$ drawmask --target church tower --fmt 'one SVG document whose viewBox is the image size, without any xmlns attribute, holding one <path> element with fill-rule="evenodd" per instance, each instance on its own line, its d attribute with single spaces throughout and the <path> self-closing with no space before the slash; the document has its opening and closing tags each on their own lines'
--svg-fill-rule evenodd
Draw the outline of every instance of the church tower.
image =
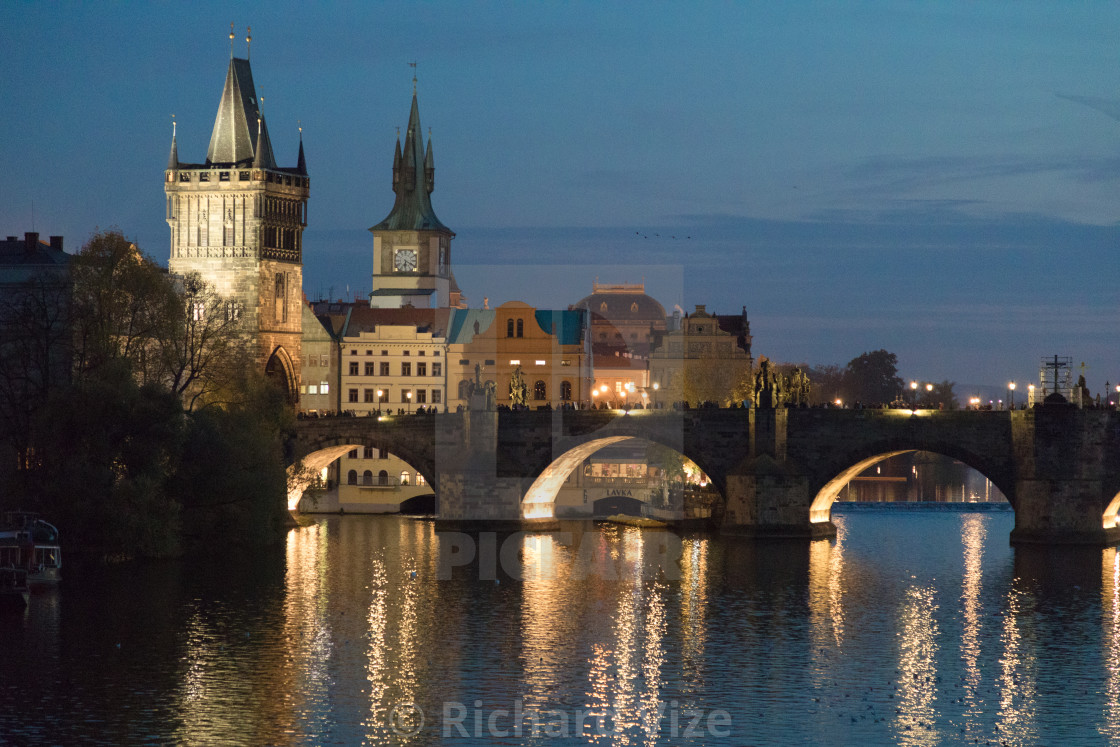
<svg viewBox="0 0 1120 747">
<path fill-rule="evenodd" d="M 455 281 L 451 268 L 451 242 L 455 234 L 435 216 L 430 197 L 434 187 L 434 157 L 430 133 L 425 151 L 420 122 L 414 77 L 414 86 L 411 110 L 403 148 L 398 134 L 392 170 L 392 186 L 396 199 L 390 214 L 381 222 L 369 229 L 373 235 L 373 266 L 370 305 L 375 308 L 396 308 L 407 304 L 422 308 L 466 307 Z"/>
<path fill-rule="evenodd" d="M 170 228 L 170 272 L 181 275 L 196 271 L 228 301 L 226 312 L 242 320 L 245 338 L 260 370 L 277 379 L 294 402 L 299 390 L 302 304 L 302 233 L 306 225 L 309 185 L 301 135 L 296 167 L 279 167 L 276 163 L 260 101 L 255 91 L 249 60 L 233 57 L 231 32 L 231 57 L 205 163 L 180 162 L 175 133 L 165 174 L 166 218 Z"/>
</svg>

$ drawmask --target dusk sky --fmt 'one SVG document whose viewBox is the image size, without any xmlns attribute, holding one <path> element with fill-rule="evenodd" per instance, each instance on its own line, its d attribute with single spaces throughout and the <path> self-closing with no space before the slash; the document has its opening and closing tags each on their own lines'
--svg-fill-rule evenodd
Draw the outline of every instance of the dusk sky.
<svg viewBox="0 0 1120 747">
<path fill-rule="evenodd" d="M 99 227 L 117 226 L 163 264 L 169 251 L 162 182 L 175 114 L 182 160 L 204 161 L 229 58 L 228 23 L 236 23 L 235 55 L 245 57 L 245 26 L 252 25 L 252 69 L 280 166 L 295 166 L 301 120 L 312 188 L 303 260 L 307 296 L 365 294 L 370 286 L 372 240 L 365 229 L 383 219 L 392 207 L 391 161 L 397 128 L 406 125 L 416 61 L 421 119 L 434 141 L 437 215 L 457 233 L 451 258 L 471 306 L 517 299 L 542 307 L 563 307 L 590 293 L 592 282 L 641 282 L 669 309 L 703 304 L 718 313 L 750 312 L 755 355 L 811 364 L 843 363 L 865 351 L 884 348 L 897 353 L 903 378 L 957 381 L 960 399 L 1010 380 L 1037 382 L 1039 358 L 1059 354 L 1084 362 L 1091 390 L 1120 381 L 1120 32 L 1120 4 L 1112 3 L 442 3 L 214 3 L 61 4 L 7 2 L 0 7 L 4 60 L 0 83 L 0 232 L 62 234 L 73 252 Z"/>
</svg>

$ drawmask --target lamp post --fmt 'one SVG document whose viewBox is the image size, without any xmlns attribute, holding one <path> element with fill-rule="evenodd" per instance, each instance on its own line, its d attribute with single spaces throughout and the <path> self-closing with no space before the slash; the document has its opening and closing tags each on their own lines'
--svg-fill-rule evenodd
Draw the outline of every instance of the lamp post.
<svg viewBox="0 0 1120 747">
<path fill-rule="evenodd" d="M 378 389 L 376 393 L 377 395 L 377 406 L 378 414 L 381 415 L 381 406 L 383 399 L 384 392 L 382 389 Z"/>
<path fill-rule="evenodd" d="M 917 395 L 918 381 L 911 381 L 910 386 L 912 393 L 912 408 L 917 410 Z"/>
<path fill-rule="evenodd" d="M 926 383 L 927 399 L 927 403 L 932 410 L 932 392 L 934 387 L 932 383 Z"/>
<path fill-rule="evenodd" d="M 1016 387 L 1016 383 L 1012 381 L 1008 383 L 1009 395 L 1009 409 L 1014 411 L 1014 395 Z"/>
<path fill-rule="evenodd" d="M 407 404 L 407 411 L 410 415 L 411 411 L 412 392 L 409 391 L 405 393 Z"/>
</svg>

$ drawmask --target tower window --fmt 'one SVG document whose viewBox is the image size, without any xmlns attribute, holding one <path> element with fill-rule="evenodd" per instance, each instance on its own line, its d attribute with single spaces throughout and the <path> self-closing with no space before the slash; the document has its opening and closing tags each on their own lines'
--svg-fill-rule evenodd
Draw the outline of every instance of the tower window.
<svg viewBox="0 0 1120 747">
<path fill-rule="evenodd" d="M 250 171 L 239 171 L 239 181 L 250 181 Z"/>
<path fill-rule="evenodd" d="M 524 327 L 524 322 L 522 319 L 518 319 L 516 323 L 517 331 L 516 337 L 521 338 L 523 337 Z"/>
<path fill-rule="evenodd" d="M 507 322 L 507 338 L 511 338 L 514 337 L 514 320 L 510 318 Z"/>
<path fill-rule="evenodd" d="M 224 171 L 219 173 L 219 182 L 230 182 L 230 172 Z"/>
</svg>

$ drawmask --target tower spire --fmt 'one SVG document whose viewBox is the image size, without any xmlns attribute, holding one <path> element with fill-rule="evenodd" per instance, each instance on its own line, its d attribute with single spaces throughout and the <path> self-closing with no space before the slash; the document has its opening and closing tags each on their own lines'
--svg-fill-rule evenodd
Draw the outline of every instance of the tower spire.
<svg viewBox="0 0 1120 747">
<path fill-rule="evenodd" d="M 304 175 L 308 174 L 307 173 L 302 137 L 302 127 L 301 122 L 297 120 L 299 131 L 299 147 L 297 165 L 298 174 Z"/>
<path fill-rule="evenodd" d="M 249 60 L 251 56 L 251 43 L 252 39 L 251 34 L 251 26 L 248 26 L 246 39 L 247 45 L 247 54 L 246 59 Z"/>
<path fill-rule="evenodd" d="M 172 114 L 173 134 L 172 142 L 168 161 L 167 170 L 173 170 L 178 169 L 177 143 L 175 114 Z"/>
</svg>

